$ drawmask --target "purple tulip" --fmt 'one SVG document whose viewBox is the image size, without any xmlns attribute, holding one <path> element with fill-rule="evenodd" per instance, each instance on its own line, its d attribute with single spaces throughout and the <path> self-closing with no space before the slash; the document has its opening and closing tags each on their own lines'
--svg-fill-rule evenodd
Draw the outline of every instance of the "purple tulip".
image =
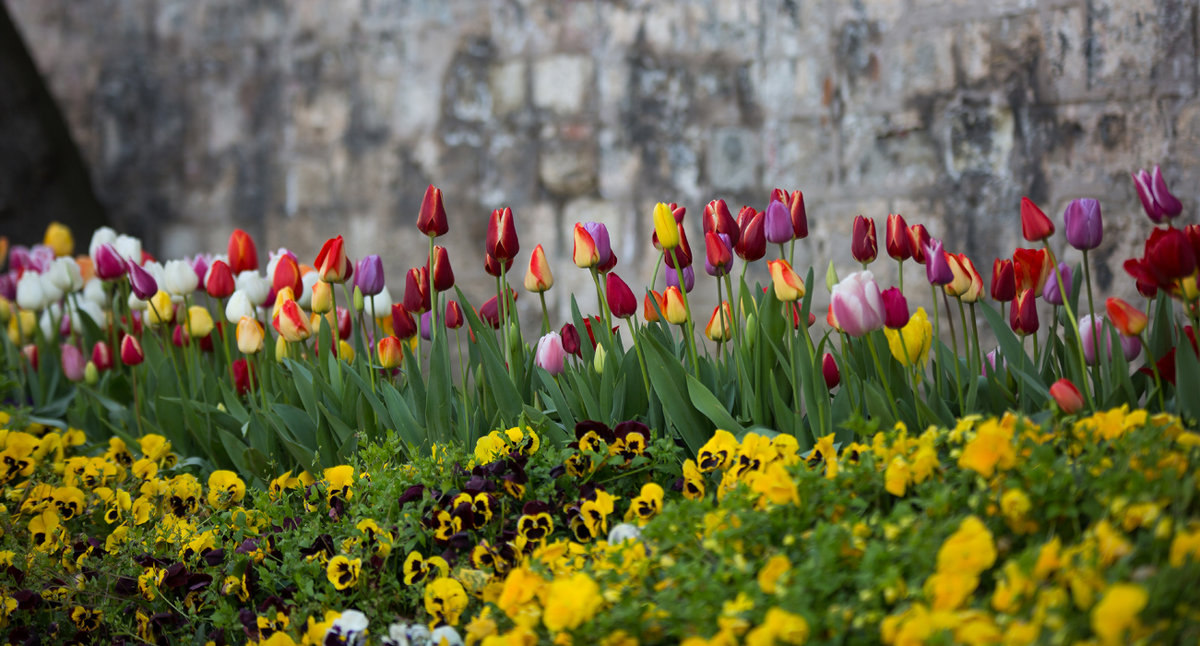
<svg viewBox="0 0 1200 646">
<path fill-rule="evenodd" d="M 1071 200 L 1064 212 L 1064 222 L 1068 243 L 1075 248 L 1081 250 L 1087 250 L 1094 249 L 1100 245 L 1103 237 L 1103 228 L 1100 205 L 1097 200 L 1089 198 Z"/>
<path fill-rule="evenodd" d="M 200 282 L 203 282 L 207 275 L 208 270 L 212 262 L 212 254 L 199 254 L 190 260 L 190 264 L 194 272 L 197 276 Z"/>
<path fill-rule="evenodd" d="M 592 238 L 597 251 L 598 261 L 597 267 L 604 267 L 609 264 L 612 254 L 609 233 L 605 225 L 597 222 L 587 222 L 582 225 Z"/>
<path fill-rule="evenodd" d="M 421 338 L 427 341 L 431 341 L 431 327 L 432 311 L 425 311 L 420 317 L 420 334 Z"/>
<path fill-rule="evenodd" d="M 1136 189 L 1145 211 L 1152 221 L 1159 223 L 1177 216 L 1182 212 L 1182 203 L 1170 193 L 1158 166 L 1155 167 L 1152 175 L 1143 169 L 1133 174 Z"/>
<path fill-rule="evenodd" d="M 0 296 L 10 301 L 16 300 L 16 292 L 17 280 L 15 270 L 0 276 Z"/>
<path fill-rule="evenodd" d="M 35 270 L 29 248 L 22 245 L 16 245 L 10 248 L 8 262 L 10 269 L 20 272 L 25 271 Z"/>
<path fill-rule="evenodd" d="M 1105 317 L 1088 314 L 1079 319 L 1079 329 L 1084 352 L 1085 361 L 1089 365 L 1094 365 L 1097 360 L 1097 349 L 1103 351 L 1105 360 L 1111 356 L 1112 346 L 1110 332 L 1110 324 Z M 1141 341 L 1137 338 L 1118 335 L 1122 353 L 1127 361 L 1131 361 L 1141 353 Z M 1100 339 L 1096 339 L 1096 335 L 1101 335 Z"/>
<path fill-rule="evenodd" d="M 1045 284 L 1042 291 L 1042 297 L 1046 302 L 1056 306 L 1060 306 L 1064 304 L 1064 298 L 1060 292 L 1057 278 L 1053 272 Z M 1061 275 L 1063 286 L 1067 291 L 1067 300 L 1069 300 L 1073 283 L 1073 273 L 1070 267 L 1064 262 L 1060 262 L 1058 266 L 1058 271 Z"/>
<path fill-rule="evenodd" d="M 881 297 L 883 304 L 883 320 L 885 327 L 892 329 L 901 329 L 907 324 L 910 318 L 910 314 L 905 296 L 898 288 L 892 287 L 882 292 Z"/>
<path fill-rule="evenodd" d="M 148 300 L 158 292 L 158 286 L 156 280 L 153 276 L 142 267 L 132 262 L 128 262 L 128 268 L 130 279 L 130 284 L 133 292 L 139 299 Z"/>
<path fill-rule="evenodd" d="M 842 330 L 854 337 L 860 337 L 883 326 L 884 307 L 879 288 L 870 271 L 859 271 L 849 275 L 833 287 L 831 297 L 831 304 L 834 316 Z"/>
<path fill-rule="evenodd" d="M 690 293 L 694 287 L 695 279 L 695 273 L 691 265 L 683 268 L 683 288 Z M 668 286 L 672 286 L 680 288 L 679 271 L 667 265 L 666 270 L 666 282 Z"/>
<path fill-rule="evenodd" d="M 769 204 L 764 217 L 764 227 L 766 239 L 770 243 L 780 244 L 792 240 L 794 233 L 791 218 L 791 214 L 787 207 L 780 201 L 774 200 Z"/>
<path fill-rule="evenodd" d="M 384 287 L 384 272 L 380 255 L 372 254 L 364 257 L 358 262 L 354 275 L 355 284 L 365 296 L 373 296 L 381 293 Z"/>
<path fill-rule="evenodd" d="M 81 351 L 77 346 L 69 344 L 64 344 L 61 348 L 61 364 L 64 376 L 69 380 L 73 382 L 81 381 L 84 377 L 86 365 L 86 361 Z"/>
<path fill-rule="evenodd" d="M 126 274 L 128 270 L 126 262 L 110 243 L 99 245 L 93 258 L 97 275 L 101 280 L 110 281 L 118 279 Z"/>
<path fill-rule="evenodd" d="M 557 332 L 549 332 L 538 341 L 534 359 L 534 364 L 544 369 L 552 375 L 560 374 L 563 370 L 566 352 L 564 348 L 562 337 Z"/>
<path fill-rule="evenodd" d="M 953 271 L 945 257 L 942 240 L 932 239 L 925 247 L 926 269 L 928 281 L 933 285 L 942 286 L 953 282 L 954 276 Z"/>
</svg>

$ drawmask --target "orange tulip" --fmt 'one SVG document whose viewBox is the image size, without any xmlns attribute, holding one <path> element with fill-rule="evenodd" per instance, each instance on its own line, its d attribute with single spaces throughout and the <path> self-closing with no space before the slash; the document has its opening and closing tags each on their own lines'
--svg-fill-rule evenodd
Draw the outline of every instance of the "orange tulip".
<svg viewBox="0 0 1200 646">
<path fill-rule="evenodd" d="M 645 321 L 650 322 L 655 322 L 660 320 L 660 312 L 666 313 L 666 302 L 664 296 L 660 293 L 651 289 L 644 297 L 643 306 L 643 316 Z"/>
<path fill-rule="evenodd" d="M 232 271 L 235 275 L 244 271 L 258 270 L 259 264 L 257 253 L 254 242 L 247 232 L 238 228 L 231 235 L 227 249 L 228 263 Z"/>
<path fill-rule="evenodd" d="M 377 345 L 377 352 L 380 365 L 385 369 L 392 369 L 397 367 L 402 364 L 403 356 L 401 342 L 396 336 L 388 336 L 381 339 Z"/>
<path fill-rule="evenodd" d="M 711 340 L 719 343 L 727 341 L 732 338 L 732 313 L 730 305 L 728 301 L 723 301 L 720 306 L 715 307 L 712 316 L 705 329 L 705 336 Z"/>
<path fill-rule="evenodd" d="M 667 321 L 672 324 L 681 325 L 685 323 L 689 318 L 689 313 L 684 303 L 682 293 L 678 287 L 671 286 L 666 288 L 664 295 L 665 305 L 663 313 Z"/>
<path fill-rule="evenodd" d="M 1119 297 L 1111 297 L 1106 300 L 1106 309 L 1110 319 L 1121 335 L 1129 337 L 1138 337 L 1144 330 L 1148 322 L 1147 315 Z"/>
<path fill-rule="evenodd" d="M 802 280 L 785 259 L 768 260 L 768 264 L 776 297 L 782 302 L 792 302 L 804 297 L 806 289 Z"/>
<path fill-rule="evenodd" d="M 296 342 L 306 340 L 312 333 L 311 322 L 294 300 L 288 299 L 283 301 L 278 314 L 274 317 L 273 325 L 286 342 Z"/>
<path fill-rule="evenodd" d="M 534 249 L 531 255 L 527 272 L 524 281 L 525 288 L 530 292 L 539 293 L 549 290 L 554 285 L 554 279 L 542 245 L 538 244 Z"/>
</svg>

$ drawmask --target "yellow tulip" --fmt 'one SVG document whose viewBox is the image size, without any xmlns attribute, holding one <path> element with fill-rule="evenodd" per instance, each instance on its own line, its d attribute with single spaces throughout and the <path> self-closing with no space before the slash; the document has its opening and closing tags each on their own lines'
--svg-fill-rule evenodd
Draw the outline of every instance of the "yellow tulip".
<svg viewBox="0 0 1200 646">
<path fill-rule="evenodd" d="M 174 308 L 169 295 L 166 291 L 160 290 L 149 299 L 146 314 L 147 323 L 151 325 L 168 324 L 172 322 L 174 315 Z"/>
<path fill-rule="evenodd" d="M 207 308 L 200 306 L 190 306 L 187 311 L 187 329 L 189 336 L 193 339 L 198 339 L 206 337 L 212 332 L 214 325 L 212 317 Z"/>
<path fill-rule="evenodd" d="M 895 359 L 906 367 L 916 364 L 923 364 L 928 358 L 932 340 L 932 327 L 923 308 L 918 308 L 904 327 L 899 330 L 888 328 L 884 329 L 890 351 Z"/>
<path fill-rule="evenodd" d="M 250 317 L 242 317 L 238 323 L 236 331 L 236 337 L 239 351 L 245 354 L 253 354 L 258 352 L 263 348 L 264 336 L 264 330 L 262 325 L 256 320 Z"/>
<path fill-rule="evenodd" d="M 70 229 L 65 225 L 58 222 L 51 222 L 45 231 L 43 243 L 54 251 L 56 256 L 60 257 L 72 255 L 74 248 L 74 243 L 73 236 Z"/>
<path fill-rule="evenodd" d="M 671 210 L 665 203 L 660 202 L 655 205 L 653 213 L 654 228 L 659 242 L 663 250 L 670 250 L 679 246 L 680 240 L 678 227 Z"/>
</svg>

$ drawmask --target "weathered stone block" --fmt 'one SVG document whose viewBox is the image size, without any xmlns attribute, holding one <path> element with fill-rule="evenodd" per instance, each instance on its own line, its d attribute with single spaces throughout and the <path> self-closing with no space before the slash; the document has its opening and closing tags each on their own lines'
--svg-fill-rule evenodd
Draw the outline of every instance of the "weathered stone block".
<svg viewBox="0 0 1200 646">
<path fill-rule="evenodd" d="M 536 62 L 534 68 L 533 100 L 536 107 L 562 114 L 573 114 L 583 109 L 592 78 L 592 61 L 584 56 L 558 55 L 545 58 Z"/>
<path fill-rule="evenodd" d="M 706 152 L 706 169 L 707 177 L 715 189 L 738 191 L 749 188 L 757 184 L 758 176 L 757 168 L 760 157 L 760 147 L 758 139 L 754 132 L 744 128 L 719 128 L 710 135 Z"/>
</svg>

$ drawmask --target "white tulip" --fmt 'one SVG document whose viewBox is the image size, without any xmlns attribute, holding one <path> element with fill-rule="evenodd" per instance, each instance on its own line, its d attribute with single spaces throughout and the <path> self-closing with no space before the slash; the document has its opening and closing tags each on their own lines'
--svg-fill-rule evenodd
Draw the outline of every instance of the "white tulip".
<svg viewBox="0 0 1200 646">
<path fill-rule="evenodd" d="M 137 311 L 146 311 L 148 307 L 148 302 L 139 298 L 133 293 L 131 292 L 127 300 L 128 307 L 132 310 Z"/>
<path fill-rule="evenodd" d="M 310 271 L 302 276 L 302 284 L 301 293 L 296 296 L 297 305 L 305 309 L 311 308 L 312 294 L 312 288 L 319 279 L 319 274 L 315 271 Z"/>
<path fill-rule="evenodd" d="M 270 293 L 271 287 L 271 282 L 259 274 L 255 271 L 246 271 L 237 275 L 235 282 L 237 291 L 244 291 L 251 303 L 257 306 L 264 305 Z"/>
<path fill-rule="evenodd" d="M 41 287 L 43 294 L 44 303 L 54 303 L 59 301 L 63 298 L 64 294 L 63 290 L 59 289 L 52 281 L 48 272 L 39 275 Z"/>
<path fill-rule="evenodd" d="M 71 329 L 78 334 L 84 333 L 83 321 L 83 317 L 90 318 L 97 327 L 103 329 L 107 321 L 104 312 L 100 306 L 86 299 L 80 299 L 69 304 Z"/>
<path fill-rule="evenodd" d="M 108 296 L 104 290 L 103 282 L 97 278 L 90 278 L 84 286 L 83 291 L 83 295 L 84 299 L 97 305 L 102 308 L 107 308 L 109 304 L 109 300 Z"/>
<path fill-rule="evenodd" d="M 48 303 L 42 284 L 41 276 L 28 270 L 18 281 L 16 293 L 16 303 L 23 309 L 34 311 L 42 309 Z"/>
<path fill-rule="evenodd" d="M 62 292 L 73 292 L 79 290 L 83 285 L 82 276 L 78 264 L 71 257 L 61 257 L 54 261 L 46 273 L 52 285 Z"/>
<path fill-rule="evenodd" d="M 391 316 L 393 301 L 390 295 L 389 290 L 385 287 L 380 293 L 374 296 L 366 297 L 364 301 L 364 310 L 373 318 L 377 318 L 385 316 Z"/>
<path fill-rule="evenodd" d="M 124 234 L 119 234 L 113 242 L 114 249 L 124 258 L 136 263 L 141 263 L 142 259 L 142 244 L 140 239 Z"/>
<path fill-rule="evenodd" d="M 165 270 L 165 280 L 163 284 L 166 291 L 174 296 L 182 296 L 189 295 L 195 291 L 199 284 L 199 278 L 192 266 L 188 262 L 181 260 L 171 260 L 166 263 Z"/>
<path fill-rule="evenodd" d="M 230 324 L 235 325 L 244 317 L 257 318 L 255 307 L 246 293 L 240 289 L 233 292 L 226 305 L 225 312 L 226 319 Z"/>
<path fill-rule="evenodd" d="M 116 231 L 110 227 L 106 226 L 102 226 L 93 233 L 89 246 L 89 255 L 94 259 L 97 250 L 101 245 L 114 243 L 117 237 Z"/>
</svg>

